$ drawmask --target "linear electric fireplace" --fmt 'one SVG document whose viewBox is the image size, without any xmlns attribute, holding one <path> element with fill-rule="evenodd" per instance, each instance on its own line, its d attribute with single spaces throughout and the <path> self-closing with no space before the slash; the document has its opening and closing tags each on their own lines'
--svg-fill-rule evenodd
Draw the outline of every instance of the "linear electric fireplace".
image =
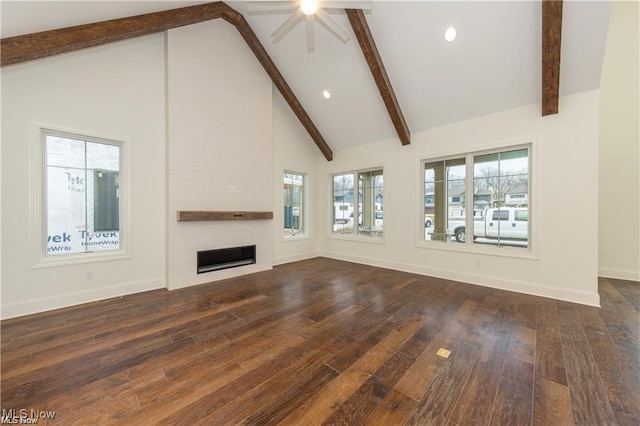
<svg viewBox="0 0 640 426">
<path fill-rule="evenodd" d="M 197 251 L 197 272 L 198 274 L 247 265 L 256 263 L 256 245 L 245 246 L 202 251 Z"/>
</svg>

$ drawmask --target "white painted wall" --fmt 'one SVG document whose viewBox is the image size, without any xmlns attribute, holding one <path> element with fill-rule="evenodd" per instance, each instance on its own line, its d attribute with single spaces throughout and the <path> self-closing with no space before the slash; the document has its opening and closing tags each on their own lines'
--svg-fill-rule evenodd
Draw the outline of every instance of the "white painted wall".
<svg viewBox="0 0 640 426">
<path fill-rule="evenodd" d="M 274 87 L 273 96 L 274 183 L 274 242 L 274 265 L 317 256 L 320 251 L 320 244 L 323 228 L 319 227 L 322 218 L 319 211 L 325 207 L 325 203 L 320 203 L 316 194 L 325 191 L 324 184 L 324 175 L 318 175 L 318 165 L 326 161 L 324 157 L 279 92 Z M 289 238 L 284 238 L 283 231 L 284 218 L 283 203 L 283 174 L 285 170 L 306 174 L 306 188 L 307 192 L 306 203 L 307 232 L 304 236 Z"/>
<path fill-rule="evenodd" d="M 168 154 L 167 269 L 168 288 L 174 289 L 272 268 L 273 259 L 273 220 L 197 222 L 176 222 L 177 210 L 208 210 L 273 211 L 272 82 L 235 28 L 223 20 L 215 20 L 168 31 L 167 39 Z M 196 275 L 196 251 L 257 244 L 257 264 Z"/>
<path fill-rule="evenodd" d="M 165 286 L 165 150 L 164 35 L 153 35 L 9 67 L 2 68 L 2 318 L 7 318 Z M 40 143 L 31 130 L 35 123 L 43 123 L 72 130 L 127 141 L 130 156 L 132 245 L 129 259 L 33 269 L 29 243 L 30 189 L 29 145 Z M 93 271 L 93 279 L 85 280 L 86 271 Z"/>
<path fill-rule="evenodd" d="M 412 133 L 412 145 L 403 147 L 397 139 L 386 140 L 335 153 L 334 161 L 321 163 L 325 189 L 318 194 L 318 203 L 329 203 L 330 174 L 375 166 L 384 166 L 385 224 L 383 243 L 355 241 L 350 239 L 331 237 L 326 226 L 323 251 L 326 256 L 478 284 L 594 305 L 600 304 L 597 289 L 597 215 L 594 203 L 598 196 L 598 136 L 599 92 L 591 91 L 559 99 L 560 114 L 541 118 L 538 104 L 419 132 Z M 420 247 L 419 234 L 424 229 L 419 208 L 422 202 L 420 164 L 421 159 L 496 147 L 497 143 L 515 144 L 534 139 L 532 181 L 532 257 L 506 257 L 494 254 L 504 252 L 499 249 L 472 253 Z M 329 224 L 329 208 L 319 209 L 323 223 Z"/>
<path fill-rule="evenodd" d="M 601 276 L 640 281 L 640 118 L 639 21 L 639 2 L 612 2 L 611 18 L 601 82 L 600 119 L 599 194 L 599 272 Z"/>
</svg>

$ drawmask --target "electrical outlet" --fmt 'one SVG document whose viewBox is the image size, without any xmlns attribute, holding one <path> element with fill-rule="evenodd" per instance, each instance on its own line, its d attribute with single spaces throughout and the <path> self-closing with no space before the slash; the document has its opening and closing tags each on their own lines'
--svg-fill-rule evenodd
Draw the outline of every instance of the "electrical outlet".
<svg viewBox="0 0 640 426">
<path fill-rule="evenodd" d="M 93 271 L 86 271 L 85 274 L 85 278 L 86 280 L 90 280 L 94 278 L 94 276 Z"/>
<path fill-rule="evenodd" d="M 232 193 L 238 193 L 239 191 L 239 187 L 235 185 L 231 185 L 230 187 L 229 185 L 229 192 Z"/>
<path fill-rule="evenodd" d="M 481 262 L 478 258 L 475 262 L 475 266 L 477 267 L 481 267 Z"/>
</svg>

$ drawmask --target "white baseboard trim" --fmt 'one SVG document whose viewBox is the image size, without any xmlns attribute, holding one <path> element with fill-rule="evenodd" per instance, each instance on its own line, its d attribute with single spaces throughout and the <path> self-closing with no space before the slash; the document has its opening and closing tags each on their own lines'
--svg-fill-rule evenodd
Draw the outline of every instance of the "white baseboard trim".
<svg viewBox="0 0 640 426">
<path fill-rule="evenodd" d="M 596 290 L 594 293 L 576 290 L 559 288 L 554 286 L 515 280 L 506 280 L 502 278 L 483 275 L 465 273 L 460 271 L 402 263 L 384 260 L 365 258 L 352 255 L 325 253 L 321 256 L 336 259 L 385 268 L 422 275 L 435 277 L 493 288 L 572 302 L 592 306 L 600 307 L 600 297 Z"/>
<path fill-rule="evenodd" d="M 4 304 L 1 306 L 0 319 L 6 319 L 43 312 L 106 299 L 128 295 L 161 288 L 165 288 L 166 282 L 164 276 L 152 279 L 125 283 L 113 286 L 99 288 L 62 294 L 54 296 L 30 299 L 22 301 Z"/>
<path fill-rule="evenodd" d="M 625 280 L 636 281 L 640 282 L 640 271 L 622 270 L 621 269 L 607 268 L 599 267 L 598 272 L 599 276 L 607 278 L 611 278 Z"/>
<path fill-rule="evenodd" d="M 273 260 L 273 264 L 274 266 L 293 262 L 298 261 L 314 258 L 320 256 L 316 253 L 301 253 L 303 254 L 298 254 L 290 256 L 286 256 L 275 258 Z"/>
</svg>

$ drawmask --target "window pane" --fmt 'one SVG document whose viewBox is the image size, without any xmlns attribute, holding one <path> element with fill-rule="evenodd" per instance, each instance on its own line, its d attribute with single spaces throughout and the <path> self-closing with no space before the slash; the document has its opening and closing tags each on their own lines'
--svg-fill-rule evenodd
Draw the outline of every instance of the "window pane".
<svg viewBox="0 0 640 426">
<path fill-rule="evenodd" d="M 333 231 L 340 234 L 350 234 L 354 232 L 353 220 L 355 199 L 354 194 L 354 174 L 345 174 L 333 176 Z"/>
<path fill-rule="evenodd" d="M 120 146 L 98 143 L 87 142 L 87 169 L 99 169 L 113 171 L 119 171 L 120 153 Z"/>
<path fill-rule="evenodd" d="M 433 162 L 425 163 L 425 192 L 424 196 L 425 200 L 424 212 L 425 240 L 445 242 L 452 241 L 451 237 L 457 235 L 464 242 L 464 231 L 466 196 L 466 161 L 463 157 Z"/>
<path fill-rule="evenodd" d="M 304 233 L 304 210 L 303 206 L 304 198 L 304 175 L 289 173 L 284 173 L 284 232 L 285 236 L 294 236 Z"/>
<path fill-rule="evenodd" d="M 479 210 L 487 209 L 486 220 L 477 226 L 474 232 L 474 243 L 481 244 L 505 245 L 527 247 L 528 243 L 528 216 L 529 148 L 474 156 L 474 207 Z"/>
<path fill-rule="evenodd" d="M 46 134 L 44 138 L 47 163 L 46 170 L 46 255 L 56 255 L 120 249 L 120 174 L 119 170 L 120 158 L 120 146 L 112 144 L 105 144 Z M 93 169 L 102 165 L 107 169 Z"/>
<path fill-rule="evenodd" d="M 333 232 L 341 235 L 352 234 L 370 237 L 383 237 L 383 217 L 384 195 L 383 189 L 384 185 L 383 169 L 350 173 L 333 176 Z"/>
<path fill-rule="evenodd" d="M 47 166 L 56 166 L 82 168 L 85 168 L 85 143 L 86 142 L 57 136 L 46 135 L 46 150 Z"/>
<path fill-rule="evenodd" d="M 110 171 L 100 170 L 93 170 L 94 204 L 94 231 L 119 231 L 119 173 Z"/>
<path fill-rule="evenodd" d="M 424 162 L 424 240 L 431 241 L 503 245 L 527 247 L 529 243 L 529 157 L 530 148 L 518 148 L 499 152 L 468 154 L 460 158 Z M 472 194 L 467 193 L 466 160 L 472 161 L 471 167 L 473 171 Z M 467 232 L 467 222 L 473 222 L 473 232 Z M 467 220 L 471 214 L 474 220 Z"/>
<path fill-rule="evenodd" d="M 47 167 L 47 220 L 46 225 L 47 229 L 46 246 L 47 255 L 58 255 L 85 252 L 83 232 L 86 233 L 86 205 L 85 201 L 86 185 L 84 170 L 72 169 L 57 167 Z"/>
<path fill-rule="evenodd" d="M 362 172 L 358 173 L 359 190 L 358 193 L 358 235 L 372 237 L 381 237 L 383 232 L 383 177 L 382 170 L 373 170 L 375 171 Z"/>
</svg>

